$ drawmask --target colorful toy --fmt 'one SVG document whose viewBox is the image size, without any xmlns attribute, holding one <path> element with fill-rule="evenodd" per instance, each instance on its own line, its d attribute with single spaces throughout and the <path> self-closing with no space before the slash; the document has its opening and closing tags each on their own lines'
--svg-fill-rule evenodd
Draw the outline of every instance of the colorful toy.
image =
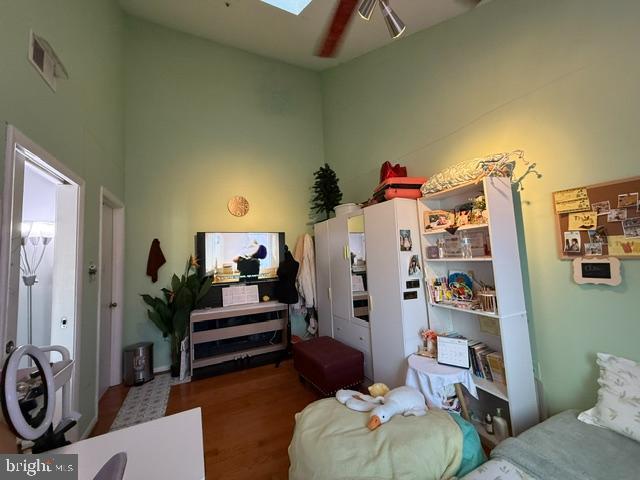
<svg viewBox="0 0 640 480">
<path fill-rule="evenodd" d="M 383 396 L 374 397 L 351 390 L 339 390 L 336 394 L 336 399 L 343 404 L 352 410 L 362 412 L 371 411 L 370 418 L 367 426 L 370 430 L 374 430 L 391 419 L 394 415 L 401 414 L 404 416 L 422 416 L 426 414 L 427 408 L 423 394 L 413 387 L 403 386 L 391 390 Z"/>
</svg>

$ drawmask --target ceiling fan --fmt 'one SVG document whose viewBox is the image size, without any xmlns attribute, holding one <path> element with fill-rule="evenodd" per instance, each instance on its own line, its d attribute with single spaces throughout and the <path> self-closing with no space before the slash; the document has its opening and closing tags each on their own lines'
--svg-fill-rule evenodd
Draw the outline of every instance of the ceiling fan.
<svg viewBox="0 0 640 480">
<path fill-rule="evenodd" d="M 333 16 L 320 47 L 315 54 L 320 57 L 333 57 L 335 56 L 356 10 L 357 9 L 360 16 L 365 20 L 370 20 L 377 3 L 381 11 L 390 34 L 392 38 L 396 38 L 402 35 L 406 29 L 406 26 L 390 5 L 390 0 L 339 0 L 334 11 Z M 483 0 L 456 0 L 471 6 L 475 6 Z"/>
</svg>

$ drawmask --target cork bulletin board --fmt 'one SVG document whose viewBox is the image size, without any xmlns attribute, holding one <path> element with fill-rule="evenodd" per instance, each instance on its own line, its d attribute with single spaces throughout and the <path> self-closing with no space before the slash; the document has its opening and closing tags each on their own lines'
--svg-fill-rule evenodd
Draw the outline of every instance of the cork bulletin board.
<svg viewBox="0 0 640 480">
<path fill-rule="evenodd" d="M 561 259 L 573 259 L 577 257 L 588 256 L 600 257 L 611 256 L 621 259 L 640 259 L 640 176 L 626 179 L 553 192 L 553 199 L 557 225 L 557 238 L 558 254 Z"/>
</svg>

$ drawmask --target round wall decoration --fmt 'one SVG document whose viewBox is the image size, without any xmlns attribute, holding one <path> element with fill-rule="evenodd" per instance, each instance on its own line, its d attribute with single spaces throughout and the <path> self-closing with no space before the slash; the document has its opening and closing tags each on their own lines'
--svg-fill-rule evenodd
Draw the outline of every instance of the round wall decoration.
<svg viewBox="0 0 640 480">
<path fill-rule="evenodd" d="M 234 196 L 229 200 L 228 205 L 228 209 L 231 214 L 237 217 L 241 217 L 247 214 L 249 210 L 249 203 L 245 197 L 241 196 Z"/>
</svg>

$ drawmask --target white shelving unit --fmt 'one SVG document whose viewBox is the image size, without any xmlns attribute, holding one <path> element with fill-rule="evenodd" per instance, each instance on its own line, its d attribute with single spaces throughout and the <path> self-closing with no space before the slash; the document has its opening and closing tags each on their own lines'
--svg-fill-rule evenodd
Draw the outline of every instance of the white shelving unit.
<svg viewBox="0 0 640 480">
<path fill-rule="evenodd" d="M 510 180 L 505 178 L 491 177 L 474 184 L 470 184 L 425 196 L 417 200 L 420 226 L 425 280 L 425 287 L 433 278 L 444 277 L 453 272 L 470 273 L 473 278 L 488 285 L 495 286 L 496 293 L 497 313 L 467 309 L 444 303 L 432 303 L 427 290 L 429 320 L 430 328 L 439 332 L 454 331 L 470 339 L 481 341 L 493 349 L 502 353 L 505 365 L 506 385 L 492 382 L 478 377 L 474 377 L 477 388 L 483 392 L 479 401 L 469 406 L 480 416 L 486 411 L 494 412 L 496 407 L 504 408 L 511 426 L 512 434 L 516 435 L 539 422 L 539 412 L 534 377 L 528 325 L 524 297 L 511 185 Z M 488 223 L 461 226 L 455 233 L 474 231 L 483 231 L 490 246 L 490 254 L 473 258 L 448 258 L 428 259 L 426 253 L 427 246 L 437 246 L 437 239 L 452 235 L 444 230 L 425 229 L 424 213 L 433 210 L 450 210 L 469 201 L 484 192 L 488 213 Z M 489 435 L 483 435 L 484 440 L 490 440 Z M 480 427 L 480 433 L 487 433 Z"/>
</svg>

